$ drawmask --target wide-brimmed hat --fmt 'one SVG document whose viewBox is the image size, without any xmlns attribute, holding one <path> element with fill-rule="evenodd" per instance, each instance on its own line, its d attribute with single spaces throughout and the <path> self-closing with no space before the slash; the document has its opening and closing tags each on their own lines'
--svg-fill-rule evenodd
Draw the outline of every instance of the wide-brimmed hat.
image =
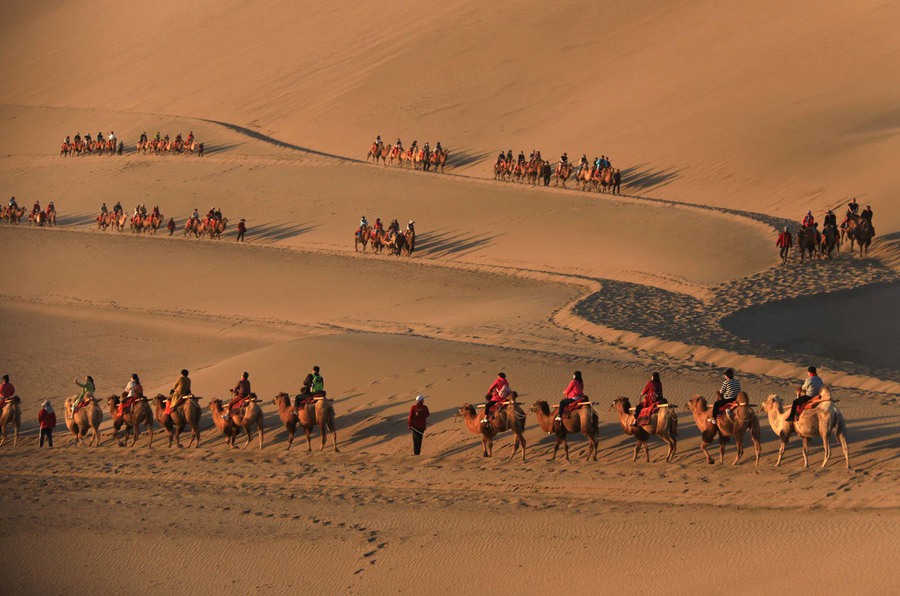
<svg viewBox="0 0 900 596">
<path fill-rule="evenodd" d="M 416 398 L 416 402 L 422 402 L 425 400 L 426 396 L 422 395 L 418 395 Z"/>
</svg>

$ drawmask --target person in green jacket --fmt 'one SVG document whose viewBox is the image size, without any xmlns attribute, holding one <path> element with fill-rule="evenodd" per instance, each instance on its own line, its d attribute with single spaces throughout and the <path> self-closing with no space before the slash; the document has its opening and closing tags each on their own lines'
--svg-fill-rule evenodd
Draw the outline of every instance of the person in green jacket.
<svg viewBox="0 0 900 596">
<path fill-rule="evenodd" d="M 84 382 L 80 383 L 77 378 L 73 379 L 74 383 L 81 388 L 81 393 L 75 399 L 73 403 L 71 412 L 74 413 L 87 396 L 92 398 L 95 391 L 95 387 L 94 382 L 91 376 L 88 375 L 84 377 Z"/>
</svg>

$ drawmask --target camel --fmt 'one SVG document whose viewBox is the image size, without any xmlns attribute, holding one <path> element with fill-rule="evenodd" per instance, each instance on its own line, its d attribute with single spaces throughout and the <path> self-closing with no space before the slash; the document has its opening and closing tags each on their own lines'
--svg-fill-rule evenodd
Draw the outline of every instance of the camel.
<svg viewBox="0 0 900 596">
<path fill-rule="evenodd" d="M 370 234 L 370 230 L 369 226 L 361 226 L 358 231 L 354 236 L 354 246 L 355 252 L 359 252 L 359 247 L 362 246 L 362 252 L 366 252 L 366 248 L 369 240 Z"/>
<path fill-rule="evenodd" d="M 380 146 L 374 142 L 367 155 L 367 162 L 371 158 L 377 164 L 381 160 L 386 167 L 387 164 L 387 159 L 392 149 L 392 145 L 387 145 L 381 144 Z"/>
<path fill-rule="evenodd" d="M 668 444 L 668 449 L 665 461 L 671 462 L 677 450 L 677 417 L 674 411 L 675 406 L 671 404 L 666 404 L 651 415 L 649 425 L 635 427 L 631 425 L 635 420 L 634 415 L 630 413 L 631 407 L 630 400 L 626 397 L 619 397 L 611 403 L 610 410 L 614 409 L 617 411 L 621 426 L 626 435 L 633 435 L 636 440 L 632 462 L 636 461 L 639 450 L 642 446 L 648 463 L 650 461 L 648 443 L 649 436 L 656 434 Z"/>
<path fill-rule="evenodd" d="M 415 249 L 415 233 L 411 230 L 406 230 L 403 234 L 404 239 L 402 249 L 406 254 L 407 256 L 411 256 Z"/>
<path fill-rule="evenodd" d="M 572 169 L 570 164 L 564 164 L 560 163 L 556 169 L 555 174 L 554 186 L 558 186 L 561 184 L 563 188 L 565 188 L 567 179 L 570 177 Z"/>
<path fill-rule="evenodd" d="M 308 446 L 308 451 L 311 451 L 311 431 L 315 426 L 319 425 L 322 438 L 320 450 L 324 450 L 327 440 L 327 432 L 331 430 L 334 450 L 338 454 L 337 439 L 335 425 L 335 414 L 333 404 L 333 400 L 325 398 L 317 398 L 313 404 L 306 404 L 297 409 L 293 407 L 290 396 L 283 392 L 274 397 L 274 402 L 278 407 L 279 415 L 289 436 L 288 450 L 291 448 L 297 425 L 301 426 L 304 430 Z"/>
<path fill-rule="evenodd" d="M 587 460 L 590 461 L 592 454 L 594 461 L 597 461 L 598 451 L 598 432 L 599 418 L 589 402 L 576 408 L 569 417 L 562 417 L 562 424 L 555 423 L 555 414 L 546 401 L 536 401 L 530 409 L 537 415 L 538 422 L 542 431 L 556 434 L 556 440 L 551 461 L 555 460 L 561 443 L 564 447 L 566 461 L 570 461 L 567 437 L 567 433 L 583 433 L 589 441 Z"/>
<path fill-rule="evenodd" d="M 185 396 L 171 413 L 167 414 L 166 409 L 165 398 L 161 393 L 154 398 L 155 406 L 155 417 L 160 424 L 169 434 L 169 447 L 171 448 L 174 442 L 181 449 L 180 435 L 187 424 L 190 428 L 191 434 L 188 449 L 193 445 L 198 448 L 200 444 L 200 421 L 202 413 L 198 401 L 200 397 L 192 395 Z"/>
<path fill-rule="evenodd" d="M 431 163 L 434 167 L 434 170 L 436 173 L 439 166 L 441 173 L 444 173 L 444 169 L 446 162 L 448 158 L 448 152 L 445 150 L 437 150 L 432 153 L 431 159 Z"/>
<path fill-rule="evenodd" d="M 795 432 L 801 437 L 804 468 L 808 468 L 808 445 L 809 439 L 817 436 L 822 438 L 825 453 L 821 468 L 825 467 L 831 455 L 830 436 L 835 435 L 841 444 L 846 464 L 846 469 L 850 469 L 849 454 L 846 437 L 846 424 L 843 414 L 836 408 L 828 387 L 822 387 L 819 398 L 813 401 L 814 405 L 801 413 L 798 422 L 792 423 L 787 421 L 790 410 L 785 411 L 781 398 L 775 394 L 770 395 L 761 406 L 761 410 L 767 413 L 770 426 L 780 440 L 779 454 L 775 466 L 779 467 L 790 436 Z"/>
<path fill-rule="evenodd" d="M 8 426 L 12 422 L 14 430 L 14 442 L 13 447 L 17 447 L 20 430 L 21 418 L 20 405 L 21 401 L 18 395 L 14 395 L 7 400 L 0 415 L 0 430 L 2 430 L 2 438 L 0 438 L 0 447 L 4 444 L 7 438 Z"/>
<path fill-rule="evenodd" d="M 222 221 L 215 222 L 210 229 L 210 237 L 213 239 L 220 239 L 222 234 L 225 230 L 228 222 L 228 217 L 220 219 Z"/>
<path fill-rule="evenodd" d="M 512 392 L 510 401 L 505 402 L 495 413 L 493 418 L 487 423 L 482 423 L 483 415 L 476 410 L 475 406 L 465 403 L 456 414 L 456 418 L 461 418 L 469 431 L 477 435 L 482 435 L 483 457 L 492 457 L 493 447 L 493 436 L 510 429 L 515 435 L 514 449 L 509 459 L 514 458 L 521 444 L 522 451 L 522 460 L 525 461 L 526 453 L 526 441 L 524 437 L 526 414 L 514 400 L 517 396 L 516 392 Z"/>
<path fill-rule="evenodd" d="M 801 264 L 804 260 L 804 257 L 807 253 L 810 261 L 818 257 L 817 247 L 818 243 L 816 238 L 817 234 L 817 230 L 804 227 L 802 227 L 798 230 L 797 237 L 797 247 L 801 257 Z"/>
<path fill-rule="evenodd" d="M 861 256 L 867 256 L 868 247 L 871 245 L 872 238 L 874 235 L 871 224 L 864 218 L 858 217 L 850 221 L 846 234 L 850 241 L 851 252 L 854 252 L 854 244 L 859 246 Z"/>
<path fill-rule="evenodd" d="M 72 405 L 76 399 L 74 396 L 67 399 L 64 406 L 65 418 L 65 424 L 71 432 L 76 445 L 83 446 L 83 438 L 90 427 L 92 431 L 92 437 L 88 446 L 100 446 L 101 442 L 99 427 L 103 417 L 102 411 L 93 395 L 89 393 L 85 396 L 84 405 L 72 415 Z"/>
<path fill-rule="evenodd" d="M 239 448 L 235 444 L 235 439 L 237 434 L 237 430 L 234 423 L 231 418 L 226 416 L 221 399 L 214 399 L 210 401 L 208 408 L 211 412 L 214 424 L 222 433 L 226 439 L 226 443 L 230 449 L 235 449 Z"/>
<path fill-rule="evenodd" d="M 113 422 L 113 431 L 112 436 L 115 442 L 121 447 L 127 446 L 129 433 L 133 435 L 131 447 L 135 445 L 140 435 L 140 428 L 142 424 L 146 425 L 149 435 L 148 447 L 152 447 L 154 418 L 147 398 L 142 396 L 137 399 L 130 410 L 125 411 L 121 417 L 118 412 L 120 402 L 128 397 L 126 392 L 120 396 L 112 395 L 107 399 L 107 406 Z M 120 442 L 118 438 L 119 429 L 125 425 L 125 443 Z"/>
<path fill-rule="evenodd" d="M 734 416 L 733 420 L 723 413 L 718 416 L 717 425 L 709 422 L 711 410 L 706 400 L 700 395 L 692 396 L 687 405 L 701 434 L 700 450 L 705 454 L 708 465 L 714 463 L 706 447 L 718 436 L 720 449 L 720 464 L 724 463 L 725 447 L 733 435 L 737 448 L 737 455 L 731 465 L 735 465 L 743 458 L 743 435 L 749 428 L 755 451 L 755 465 L 758 466 L 761 449 L 759 420 L 749 403 L 749 396 L 743 391 L 738 394 L 737 399 L 738 406 L 733 409 Z"/>
<path fill-rule="evenodd" d="M 231 421 L 235 424 L 237 433 L 237 427 L 242 428 L 246 434 L 247 438 L 246 442 L 242 448 L 246 448 L 250 444 L 254 428 L 258 429 L 259 433 L 259 448 L 262 449 L 264 441 L 264 417 L 261 409 L 258 404 L 258 399 L 255 393 L 250 393 L 247 404 L 233 411 L 231 417 Z"/>
<path fill-rule="evenodd" d="M 834 251 L 837 247 L 839 252 L 839 234 L 835 227 L 831 225 L 827 225 L 823 230 L 822 239 L 820 246 L 821 255 L 825 256 L 827 259 L 831 259 L 833 250 Z"/>
</svg>

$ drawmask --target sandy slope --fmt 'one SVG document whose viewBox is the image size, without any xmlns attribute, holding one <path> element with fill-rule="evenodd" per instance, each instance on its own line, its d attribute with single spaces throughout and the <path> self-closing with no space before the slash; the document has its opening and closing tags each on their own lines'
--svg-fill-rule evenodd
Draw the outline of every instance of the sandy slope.
<svg viewBox="0 0 900 596">
<path fill-rule="evenodd" d="M 439 5 L 205 2 L 137 5 L 43 1 L 0 4 L 0 190 L 26 204 L 55 200 L 61 216 L 58 230 L 0 229 L 5 281 L 0 296 L 0 370 L 11 373 L 23 400 L 23 438 L 17 449 L 1 448 L 0 544 L 16 561 L 0 567 L 0 580 L 26 594 L 106 589 L 186 593 L 202 590 L 333 593 L 555 591 L 765 592 L 890 592 L 897 560 L 900 362 L 890 324 L 896 317 L 898 205 L 891 195 L 897 184 L 897 5 L 873 2 L 723 4 L 710 1 L 494 4 L 457 0 Z M 679 452 L 671 465 L 654 439 L 649 463 L 631 463 L 633 445 L 607 407 L 617 395 L 635 396 L 651 370 L 661 370 L 669 400 L 682 406 L 693 393 L 713 395 L 725 366 L 735 366 L 754 404 L 773 391 L 787 398 L 809 362 L 818 362 L 849 423 L 852 470 L 845 470 L 839 450 L 823 471 L 821 446 L 812 441 L 812 469 L 803 470 L 797 440 L 775 470 L 777 441 L 764 419 L 761 465 L 707 466 L 691 416 L 681 410 Z M 149 392 L 165 391 L 186 366 L 203 401 L 224 396 L 244 369 L 265 402 L 265 450 L 228 451 L 205 413 L 199 449 L 169 449 L 158 427 L 152 450 L 144 436 L 133 451 L 112 447 L 107 414 L 99 450 L 73 449 L 61 425 L 53 453 L 35 447 L 37 405 L 47 397 L 59 407 L 75 375 L 93 374 L 103 398 L 139 371 Z M 585 463 L 585 440 L 572 437 L 572 463 L 547 463 L 554 442 L 527 417 L 528 462 L 510 461 L 512 438 L 501 435 L 491 460 L 454 416 L 462 402 L 477 402 L 498 370 L 507 371 L 524 404 L 557 399 L 574 369 L 582 370 L 600 416 L 600 462 Z M 870 260 L 847 255 L 808 267 L 775 265 L 775 231 L 807 210 L 838 206 L 850 194 L 874 206 L 879 237 Z M 505 148 L 611 156 L 627 181 L 621 198 L 503 184 L 489 179 L 493 156 Z M 289 453 L 271 397 L 297 388 L 311 364 L 321 365 L 337 410 L 340 453 L 307 451 L 302 436 Z M 232 224 L 222 242 L 97 232 L 92 221 L 101 202 L 157 205 L 181 224 L 193 208 L 220 207 Z M 443 177 L 361 163 L 375 133 L 446 144 L 453 165 Z M 420 249 L 412 259 L 353 254 L 352 232 L 360 215 L 417 222 Z M 134 155 L 129 148 L 141 132 L 195 133 L 210 149 L 204 160 Z M 124 156 L 62 160 L 55 154 L 64 135 L 103 129 L 130 143 Z M 404 416 L 417 393 L 426 393 L 432 414 L 423 457 L 412 459 Z M 233 224 L 248 219 L 248 244 L 234 245 Z M 717 568 L 714 552 L 733 562 Z"/>
</svg>

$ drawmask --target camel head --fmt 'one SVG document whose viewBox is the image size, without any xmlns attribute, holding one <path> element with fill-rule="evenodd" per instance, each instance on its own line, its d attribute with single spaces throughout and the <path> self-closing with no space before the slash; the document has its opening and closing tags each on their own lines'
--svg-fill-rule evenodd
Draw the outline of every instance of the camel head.
<svg viewBox="0 0 900 596">
<path fill-rule="evenodd" d="M 776 394 L 770 394 L 766 399 L 760 406 L 760 411 L 768 414 L 771 411 L 780 412 L 783 408 L 783 403 L 780 397 Z"/>
<path fill-rule="evenodd" d="M 550 413 L 549 405 L 547 401 L 539 400 L 532 405 L 529 411 L 533 413 L 541 412 L 546 415 Z"/>
<path fill-rule="evenodd" d="M 285 392 L 281 392 L 277 394 L 273 400 L 273 404 L 277 405 L 282 404 L 290 404 L 290 395 Z"/>
<path fill-rule="evenodd" d="M 612 402 L 610 406 L 609 411 L 615 410 L 619 412 L 626 413 L 630 410 L 631 406 L 630 401 L 628 397 L 621 396 L 617 398 Z"/>
<path fill-rule="evenodd" d="M 701 395 L 695 394 L 688 400 L 687 405 L 689 409 L 693 412 L 701 412 L 705 411 L 709 408 L 708 403 L 705 398 Z"/>
<path fill-rule="evenodd" d="M 737 396 L 736 399 L 736 403 L 745 405 L 750 403 L 749 402 L 749 395 L 744 391 L 740 391 Z"/>
<path fill-rule="evenodd" d="M 107 406 L 111 406 L 118 405 L 120 399 L 118 395 L 113 394 L 108 397 L 107 402 Z"/>
<path fill-rule="evenodd" d="M 221 411 L 222 407 L 222 400 L 216 398 L 210 400 L 208 407 L 211 412 L 217 412 Z"/>
<path fill-rule="evenodd" d="M 455 415 L 455 418 L 464 418 L 468 415 L 469 416 L 475 416 L 476 414 L 475 407 L 465 402 Z"/>
<path fill-rule="evenodd" d="M 165 400 L 165 396 L 161 394 L 157 394 L 153 399 L 160 407 L 162 406 Z"/>
</svg>

